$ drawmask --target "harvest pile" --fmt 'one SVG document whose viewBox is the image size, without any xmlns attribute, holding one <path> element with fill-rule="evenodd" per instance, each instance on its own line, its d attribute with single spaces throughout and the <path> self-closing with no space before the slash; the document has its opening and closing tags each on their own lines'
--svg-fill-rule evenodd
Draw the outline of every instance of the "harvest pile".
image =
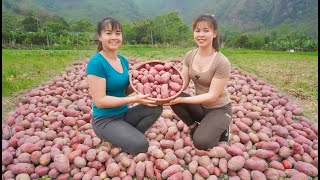
<svg viewBox="0 0 320 180">
<path fill-rule="evenodd" d="M 151 142 L 147 153 L 141 153 L 135 156 L 127 154 L 117 147 L 101 141 L 93 131 L 90 123 L 91 117 L 91 100 L 88 94 L 88 86 L 85 80 L 85 72 L 86 62 L 76 62 L 73 67 L 66 68 L 66 72 L 32 91 L 18 103 L 16 109 L 7 116 L 2 127 L 2 179 L 33 179 L 46 176 L 55 179 L 124 179 L 143 179 L 143 177 L 161 179 L 201 179 L 224 179 L 228 175 L 229 179 L 277 179 L 282 178 L 305 179 L 318 176 L 318 130 L 317 123 L 313 124 L 303 116 L 301 109 L 280 93 L 265 82 L 240 71 L 232 67 L 232 76 L 227 88 L 232 99 L 233 123 L 230 128 L 231 132 L 230 143 L 222 143 L 208 151 L 198 150 L 193 147 L 188 128 L 167 106 L 162 115 L 152 127 L 145 134 Z M 191 83 L 186 92 L 194 95 L 194 87 Z M 176 67 L 181 69 L 180 61 L 172 60 Z M 131 65 L 137 64 L 138 60 L 130 60 Z"/>
</svg>

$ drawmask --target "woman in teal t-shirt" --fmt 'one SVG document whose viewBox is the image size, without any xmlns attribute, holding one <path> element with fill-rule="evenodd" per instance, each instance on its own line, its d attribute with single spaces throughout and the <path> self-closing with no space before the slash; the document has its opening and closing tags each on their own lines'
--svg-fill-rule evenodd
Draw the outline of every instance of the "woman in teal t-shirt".
<svg viewBox="0 0 320 180">
<path fill-rule="evenodd" d="M 161 114 L 163 109 L 162 106 L 155 106 L 153 101 L 149 99 L 149 95 L 138 94 L 134 96 L 126 96 L 133 92 L 129 82 L 129 64 L 127 59 L 117 53 L 122 43 L 122 28 L 120 23 L 116 20 L 112 18 L 106 18 L 98 23 L 98 28 L 97 30 L 99 41 L 98 49 L 96 54 L 92 56 L 87 65 L 86 73 L 89 86 L 89 93 L 93 100 L 92 109 L 93 107 L 93 118 L 91 122 L 94 131 L 97 135 L 100 138 L 122 148 L 126 152 L 136 154 L 147 151 L 149 144 L 147 139 L 143 134 L 151 127 Z M 138 103 L 140 104 L 129 109 L 128 107 L 128 103 Z"/>
</svg>

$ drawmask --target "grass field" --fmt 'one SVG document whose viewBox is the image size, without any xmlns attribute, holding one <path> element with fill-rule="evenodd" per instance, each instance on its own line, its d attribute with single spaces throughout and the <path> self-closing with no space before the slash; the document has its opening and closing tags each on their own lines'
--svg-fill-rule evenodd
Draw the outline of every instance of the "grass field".
<svg viewBox="0 0 320 180">
<path fill-rule="evenodd" d="M 260 79 L 265 80 L 284 93 L 288 95 L 304 109 L 305 116 L 317 123 L 318 121 L 318 53 L 302 53 L 276 52 L 236 49 L 221 49 L 222 53 L 226 55 L 234 66 L 238 67 L 244 71 L 255 74 Z M 74 61 L 88 58 L 95 53 L 95 46 L 91 49 L 87 50 L 2 50 L 2 103 L 3 117 L 8 112 L 13 110 L 17 99 L 26 92 L 57 75 Z M 145 46 L 123 46 L 119 53 L 130 59 L 149 60 L 162 60 L 183 59 L 186 52 L 193 48 L 157 48 Z"/>
</svg>

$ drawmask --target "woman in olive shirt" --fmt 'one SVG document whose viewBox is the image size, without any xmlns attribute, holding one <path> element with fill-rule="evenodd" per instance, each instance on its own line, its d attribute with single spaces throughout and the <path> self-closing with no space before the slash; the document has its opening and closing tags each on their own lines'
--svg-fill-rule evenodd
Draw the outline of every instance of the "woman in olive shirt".
<svg viewBox="0 0 320 180">
<path fill-rule="evenodd" d="M 217 145 L 219 141 L 228 141 L 228 132 L 229 126 L 232 120 L 231 101 L 228 95 L 226 88 L 230 76 L 231 66 L 228 60 L 219 50 L 218 27 L 214 16 L 210 15 L 201 15 L 193 21 L 193 31 L 194 39 L 198 46 L 198 48 L 187 53 L 184 59 L 182 73 L 183 77 L 186 82 L 184 88 L 185 90 L 188 86 L 191 79 L 194 82 L 196 95 L 193 97 L 183 92 L 179 97 L 164 105 L 170 105 L 173 110 L 181 120 L 185 122 L 189 126 L 194 145 L 197 149 L 207 150 Z"/>
</svg>

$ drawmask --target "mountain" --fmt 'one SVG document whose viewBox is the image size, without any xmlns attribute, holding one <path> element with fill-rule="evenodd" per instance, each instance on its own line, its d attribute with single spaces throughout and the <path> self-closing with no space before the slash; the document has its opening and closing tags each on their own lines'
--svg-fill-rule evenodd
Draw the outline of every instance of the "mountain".
<svg viewBox="0 0 320 180">
<path fill-rule="evenodd" d="M 202 13 L 214 14 L 220 26 L 225 29 L 235 29 L 244 32 L 252 32 L 264 29 L 272 29 L 287 23 L 290 28 L 294 28 L 303 33 L 309 34 L 318 38 L 318 0 L 224 0 L 203 0 L 199 1 L 189 0 L 123 0 L 96 0 L 92 1 L 84 0 L 2 0 L 2 12 L 13 12 L 20 15 L 25 16 L 29 14 L 36 14 L 40 15 L 42 13 L 46 15 L 57 14 L 63 17 L 66 21 L 71 22 L 84 18 L 94 23 L 106 16 L 114 16 L 122 22 L 129 22 L 141 20 L 148 18 L 153 19 L 157 16 L 172 11 L 178 11 L 182 19 L 190 26 L 193 18 Z"/>
</svg>

